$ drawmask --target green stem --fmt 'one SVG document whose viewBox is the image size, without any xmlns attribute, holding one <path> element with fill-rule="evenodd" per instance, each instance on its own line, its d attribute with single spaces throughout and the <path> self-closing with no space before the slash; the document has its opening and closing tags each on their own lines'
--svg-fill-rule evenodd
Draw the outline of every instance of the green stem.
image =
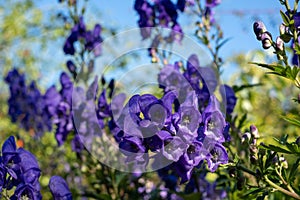
<svg viewBox="0 0 300 200">
<path fill-rule="evenodd" d="M 281 169 L 279 173 L 277 169 L 275 169 L 276 172 L 279 177 L 283 183 L 285 186 L 286 184 L 286 186 L 290 192 L 295 193 L 295 192 L 291 186 L 289 186 L 291 185 L 287 183 L 284 179 L 281 174 Z"/>
<path fill-rule="evenodd" d="M 288 0 L 285 0 L 285 6 L 288 11 L 290 11 L 290 6 Z"/>
<path fill-rule="evenodd" d="M 237 164 L 239 165 L 235 166 L 238 168 L 236 169 L 239 169 L 245 172 L 247 172 L 247 173 L 256 177 L 258 175 L 253 171 L 248 169 L 242 165 Z"/>
<path fill-rule="evenodd" d="M 296 199 L 300 200 L 300 196 L 297 194 L 289 191 L 281 187 L 274 183 L 270 180 L 269 180 L 267 176 L 265 175 L 264 177 L 266 182 L 271 186 L 278 190 L 279 191 L 287 195 Z"/>
</svg>

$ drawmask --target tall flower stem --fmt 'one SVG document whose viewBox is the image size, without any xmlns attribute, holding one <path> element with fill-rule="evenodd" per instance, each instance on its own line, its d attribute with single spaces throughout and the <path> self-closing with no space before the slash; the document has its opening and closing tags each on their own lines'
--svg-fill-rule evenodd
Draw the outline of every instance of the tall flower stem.
<svg viewBox="0 0 300 200">
<path fill-rule="evenodd" d="M 265 180 L 268 184 L 276 189 L 281 192 L 287 195 L 296 199 L 300 200 L 300 196 L 297 194 L 289 191 L 279 186 L 270 180 L 269 180 L 267 176 L 265 174 L 264 178 Z"/>
</svg>

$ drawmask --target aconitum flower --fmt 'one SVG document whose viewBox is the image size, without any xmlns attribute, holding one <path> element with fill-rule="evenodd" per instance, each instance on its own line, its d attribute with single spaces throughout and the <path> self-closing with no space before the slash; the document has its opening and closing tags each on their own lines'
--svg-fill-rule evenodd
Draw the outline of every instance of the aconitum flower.
<svg viewBox="0 0 300 200">
<path fill-rule="evenodd" d="M 10 136 L 4 143 L 2 147 L 2 157 L 0 157 L 0 166 L 2 178 L 1 176 L 2 182 L 1 189 L 4 188 L 10 191 L 14 186 L 16 187 L 14 193 L 11 197 L 11 199 L 20 199 L 26 196 L 31 199 L 36 199 L 38 200 L 42 198 L 40 191 L 40 185 L 38 180 L 40 176 L 40 171 L 37 160 L 34 155 L 27 151 L 22 148 L 17 149 L 14 137 Z"/>
<path fill-rule="evenodd" d="M 300 26 L 300 12 L 298 12 L 294 14 L 294 25 L 297 30 L 299 30 Z"/>
<path fill-rule="evenodd" d="M 230 139 L 229 130 L 229 126 L 226 122 L 217 99 L 213 94 L 218 84 L 215 73 L 212 69 L 200 67 L 198 59 L 196 55 L 192 55 L 188 61 L 186 69 L 179 67 L 178 62 L 171 66 L 170 64 L 163 67 L 158 77 L 158 81 L 164 93 L 160 99 L 150 94 L 136 95 L 132 96 L 122 110 L 118 111 L 117 118 L 110 123 L 110 127 L 116 139 L 119 143 L 120 151 L 125 155 L 128 162 L 132 162 L 136 159 L 135 166 L 142 163 L 144 167 L 147 163 L 147 157 L 150 151 L 156 155 L 160 152 L 159 156 L 153 156 L 153 164 L 160 163 L 161 159 L 172 162 L 168 169 L 181 178 L 181 183 L 189 181 L 193 173 L 194 168 L 200 166 L 205 160 L 210 170 L 215 171 L 220 164 L 224 164 L 228 162 L 228 155 L 222 143 Z M 228 97 L 233 98 L 236 96 L 231 94 L 229 89 Z M 230 106 L 234 107 L 235 102 L 229 100 Z"/>
<path fill-rule="evenodd" d="M 52 176 L 50 179 L 49 183 L 49 187 L 54 199 L 55 200 L 72 200 L 72 195 L 66 182 L 62 177 L 58 176 Z"/>
<path fill-rule="evenodd" d="M 45 112 L 46 108 L 45 101 L 46 96 L 42 95 L 34 81 L 28 87 L 25 82 L 25 76 L 19 73 L 17 69 L 12 69 L 14 70 L 10 71 L 5 79 L 6 83 L 9 84 L 10 92 L 10 97 L 8 100 L 9 109 L 8 114 L 10 115 L 12 122 L 17 122 L 23 128 L 28 131 L 32 131 L 35 136 L 40 136 L 46 131 L 50 131 L 52 128 L 51 120 L 52 116 Z"/>
<path fill-rule="evenodd" d="M 253 27 L 254 32 L 257 38 L 257 40 L 262 40 L 262 34 L 267 31 L 267 30 L 263 22 L 259 21 L 255 21 L 257 22 L 254 22 Z"/>
<path fill-rule="evenodd" d="M 228 163 L 228 155 L 226 150 L 224 146 L 218 143 L 216 143 L 212 142 L 212 143 L 205 144 L 207 149 L 209 149 L 210 153 L 210 154 L 207 155 L 206 159 L 208 164 L 208 168 L 213 172 L 217 170 L 217 169 L 220 164 L 224 164 Z"/>
<path fill-rule="evenodd" d="M 221 2 L 221 0 L 206 0 L 206 7 L 214 7 L 220 4 Z"/>
<path fill-rule="evenodd" d="M 85 47 L 84 51 L 85 50 L 89 51 L 87 52 L 94 51 L 94 54 L 97 58 L 97 56 L 101 55 L 101 47 L 100 45 L 102 41 L 101 34 L 101 26 L 98 24 L 96 24 L 93 31 L 87 30 L 84 22 L 83 17 L 80 17 L 78 23 L 74 25 L 69 36 L 67 38 L 63 47 L 63 49 L 65 54 L 74 55 L 76 51 L 75 46 L 75 42 L 79 41 L 83 41 Z"/>
<path fill-rule="evenodd" d="M 261 37 L 262 43 L 262 47 L 265 49 L 269 49 L 272 45 L 272 37 L 271 33 L 270 33 L 267 31 L 263 33 Z"/>
<path fill-rule="evenodd" d="M 226 101 L 226 115 L 231 115 L 231 114 L 233 111 L 237 101 L 237 96 L 236 98 L 234 90 L 230 87 L 231 86 L 226 85 L 222 85 L 220 88 L 220 94 L 221 92 L 223 102 Z"/>
<path fill-rule="evenodd" d="M 138 24 L 141 29 L 141 34 L 144 40 L 145 39 L 151 36 L 151 28 L 148 27 L 154 27 L 155 25 L 155 12 L 153 6 L 145 0 L 136 0 L 134 5 L 134 9 L 138 12 L 140 19 L 138 20 Z"/>
</svg>

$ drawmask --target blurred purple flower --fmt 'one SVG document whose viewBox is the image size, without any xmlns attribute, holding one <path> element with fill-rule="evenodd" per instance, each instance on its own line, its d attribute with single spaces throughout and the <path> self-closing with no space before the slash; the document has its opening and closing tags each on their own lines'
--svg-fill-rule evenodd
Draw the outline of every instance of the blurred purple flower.
<svg viewBox="0 0 300 200">
<path fill-rule="evenodd" d="M 72 195 L 66 182 L 62 177 L 58 176 L 52 176 L 50 179 L 49 183 L 49 187 L 52 194 L 54 200 L 72 200 Z"/>
</svg>

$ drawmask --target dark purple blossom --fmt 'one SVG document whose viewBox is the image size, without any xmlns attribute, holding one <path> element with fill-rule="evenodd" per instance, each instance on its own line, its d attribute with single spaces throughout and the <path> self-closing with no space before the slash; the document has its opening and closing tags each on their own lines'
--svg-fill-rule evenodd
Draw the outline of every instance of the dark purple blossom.
<svg viewBox="0 0 300 200">
<path fill-rule="evenodd" d="M 62 177 L 58 176 L 52 176 L 49 182 L 49 187 L 52 194 L 54 200 L 72 200 L 72 195 L 66 182 Z"/>
<path fill-rule="evenodd" d="M 9 109 L 8 114 L 10 115 L 12 122 L 17 122 L 23 128 L 28 131 L 31 131 L 32 134 L 36 136 L 41 136 L 44 132 L 52 130 L 51 116 L 49 112 L 45 112 L 47 109 L 47 105 L 45 105 L 45 100 L 47 96 L 41 94 L 34 81 L 28 86 L 26 86 L 25 79 L 24 75 L 20 74 L 16 69 L 11 70 L 4 80 L 9 84 L 10 92 L 10 98 L 8 99 Z"/>
<path fill-rule="evenodd" d="M 75 46 L 75 42 L 79 41 L 83 41 L 85 48 L 84 50 L 86 50 L 89 52 L 94 51 L 94 54 L 97 58 L 97 56 L 101 55 L 101 42 L 103 41 L 101 35 L 101 26 L 98 24 L 96 24 L 93 30 L 94 31 L 87 30 L 84 22 L 83 17 L 80 17 L 78 23 L 74 25 L 69 36 L 67 38 L 64 45 L 63 49 L 65 54 L 74 55 L 76 51 Z"/>
<path fill-rule="evenodd" d="M 223 102 L 226 103 L 226 114 L 230 116 L 233 111 L 237 101 L 237 96 L 236 98 L 234 90 L 229 86 L 227 85 L 222 85 L 220 88 L 220 94 L 221 92 Z"/>
<path fill-rule="evenodd" d="M 214 7 L 220 4 L 221 2 L 221 0 L 206 0 L 206 7 Z"/>
</svg>

